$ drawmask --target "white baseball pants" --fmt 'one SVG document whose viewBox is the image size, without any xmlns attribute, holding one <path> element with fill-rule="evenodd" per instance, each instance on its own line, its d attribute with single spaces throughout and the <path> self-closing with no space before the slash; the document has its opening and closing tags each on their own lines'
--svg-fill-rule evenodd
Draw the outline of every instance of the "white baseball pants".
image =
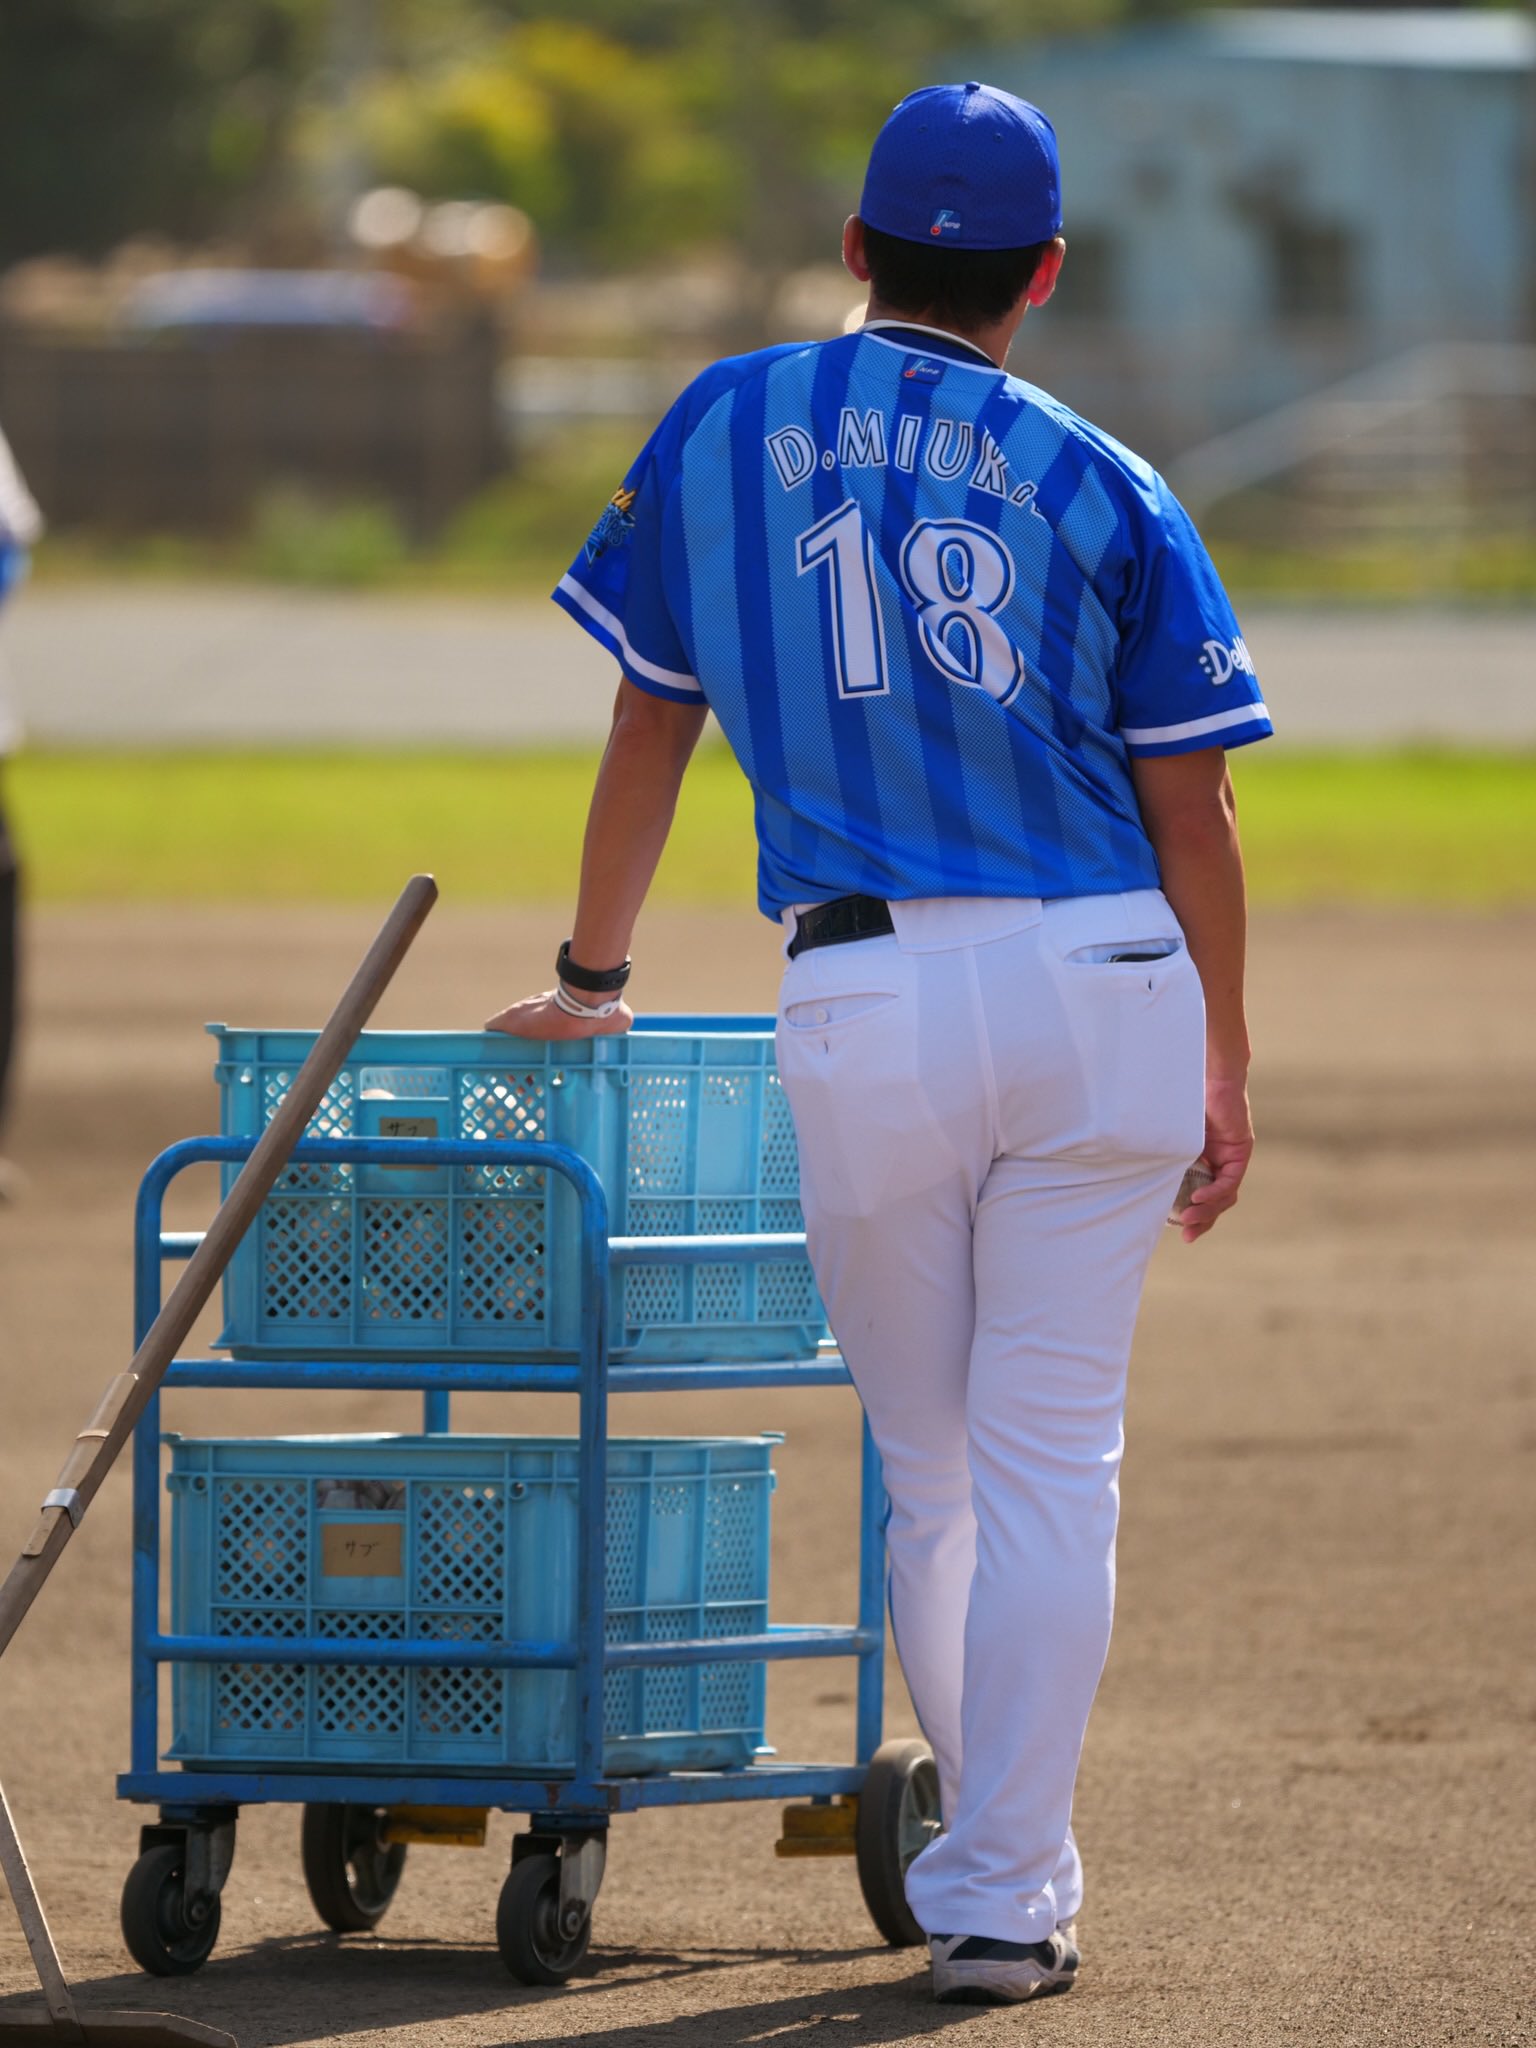
<svg viewBox="0 0 1536 2048">
<path fill-rule="evenodd" d="M 779 1065 L 797 1129 L 810 1254 L 835 1329 L 886 1467 L 891 1623 L 914 1706 L 938 1762 L 945 1828 L 908 1872 L 908 1901 L 926 1931 L 1035 1942 L 1078 1912 L 1083 1875 L 1069 1823 L 1079 1754 L 1110 1636 L 1127 1362 L 1145 1271 L 1184 1170 L 1203 1145 L 1203 1006 L 1200 982 L 1167 899 L 1153 891 L 1049 901 L 945 899 L 891 905 L 897 934 L 806 951 L 785 966 L 777 1036 Z M 1161 954 L 1155 961 L 1112 962 L 1126 951 Z"/>
</svg>

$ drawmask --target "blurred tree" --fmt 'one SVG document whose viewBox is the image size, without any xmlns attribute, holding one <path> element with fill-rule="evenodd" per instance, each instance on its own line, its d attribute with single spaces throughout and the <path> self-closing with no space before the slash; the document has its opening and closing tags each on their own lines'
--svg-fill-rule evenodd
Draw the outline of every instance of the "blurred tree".
<svg viewBox="0 0 1536 2048">
<path fill-rule="evenodd" d="M 399 70 L 376 77 L 361 94 L 357 115 L 365 149 L 376 176 L 411 186 L 428 197 L 479 196 L 510 201 L 534 217 L 548 248 L 613 261 L 680 248 L 719 235 L 733 225 L 739 185 L 733 150 L 706 114 L 720 93 L 708 53 L 650 54 L 587 26 L 544 17 L 497 33 L 486 43 L 448 58 L 425 76 Z"/>
<path fill-rule="evenodd" d="M 393 58 L 363 95 L 361 122 L 376 173 L 436 196 L 472 193 L 509 200 L 534 215 L 553 261 L 631 261 L 727 237 L 741 241 L 767 271 L 831 251 L 828 240 L 849 204 L 871 133 L 895 99 L 958 49 L 974 50 L 1036 30 L 1092 27 L 1123 12 L 1128 0 L 731 0 L 587 0 L 579 15 L 507 0 L 460 0 L 457 37 L 428 29 L 412 0 L 395 0 Z M 421 34 L 432 35 L 433 54 L 424 61 Z"/>
<path fill-rule="evenodd" d="M 632 264 L 702 243 L 734 240 L 766 271 L 831 252 L 831 235 L 854 197 L 870 135 L 900 93 L 945 71 L 984 70 L 988 51 L 1037 34 L 1071 34 L 1181 10 L 1190 0 L 110 0 L 107 0 L 0 0 L 0 263 L 47 249 L 97 253 L 131 232 L 152 229 L 184 237 L 260 231 L 296 207 L 327 228 L 365 177 L 410 183 L 426 196 L 506 199 L 532 214 L 554 264 Z"/>
<path fill-rule="evenodd" d="M 316 62 L 319 15 L 313 0 L 41 0 L 5 0 L 0 7 L 0 263 L 47 250 L 99 254 L 130 232 L 152 229 L 183 235 L 205 234 L 258 217 L 280 188 L 295 84 Z"/>
</svg>

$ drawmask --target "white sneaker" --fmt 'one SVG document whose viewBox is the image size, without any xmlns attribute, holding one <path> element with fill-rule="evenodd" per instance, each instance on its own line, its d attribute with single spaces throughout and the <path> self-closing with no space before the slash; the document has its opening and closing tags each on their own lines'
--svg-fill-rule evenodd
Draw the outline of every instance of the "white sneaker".
<svg viewBox="0 0 1536 2048">
<path fill-rule="evenodd" d="M 1070 1991 L 1081 1959 L 1070 1930 L 1058 1929 L 1041 1942 L 1022 1944 L 980 1936 L 932 1934 L 929 1939 L 935 1999 L 945 2003 L 1010 2004 Z"/>
</svg>

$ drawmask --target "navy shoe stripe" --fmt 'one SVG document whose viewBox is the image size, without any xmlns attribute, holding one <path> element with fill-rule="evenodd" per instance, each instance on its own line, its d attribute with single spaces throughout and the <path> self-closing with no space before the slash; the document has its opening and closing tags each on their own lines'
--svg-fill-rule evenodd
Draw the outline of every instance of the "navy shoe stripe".
<svg viewBox="0 0 1536 2048">
<path fill-rule="evenodd" d="M 1047 1969 L 1059 1967 L 1057 1950 L 1051 1940 L 1022 1944 L 973 1935 L 964 1941 L 945 1958 L 950 1961 L 1034 1962 Z"/>
</svg>

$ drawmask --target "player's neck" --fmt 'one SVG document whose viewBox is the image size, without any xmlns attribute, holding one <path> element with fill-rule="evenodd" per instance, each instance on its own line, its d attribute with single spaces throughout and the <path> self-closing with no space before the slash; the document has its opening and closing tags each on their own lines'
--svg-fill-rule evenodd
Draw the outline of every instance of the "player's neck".
<svg viewBox="0 0 1536 2048">
<path fill-rule="evenodd" d="M 865 313 L 865 322 L 888 321 L 948 334 L 978 349 L 1000 368 L 1005 366 L 1007 355 L 1023 315 L 1011 314 L 1000 321 L 972 329 L 959 327 L 928 312 L 916 313 L 886 305 L 872 295 Z"/>
</svg>

